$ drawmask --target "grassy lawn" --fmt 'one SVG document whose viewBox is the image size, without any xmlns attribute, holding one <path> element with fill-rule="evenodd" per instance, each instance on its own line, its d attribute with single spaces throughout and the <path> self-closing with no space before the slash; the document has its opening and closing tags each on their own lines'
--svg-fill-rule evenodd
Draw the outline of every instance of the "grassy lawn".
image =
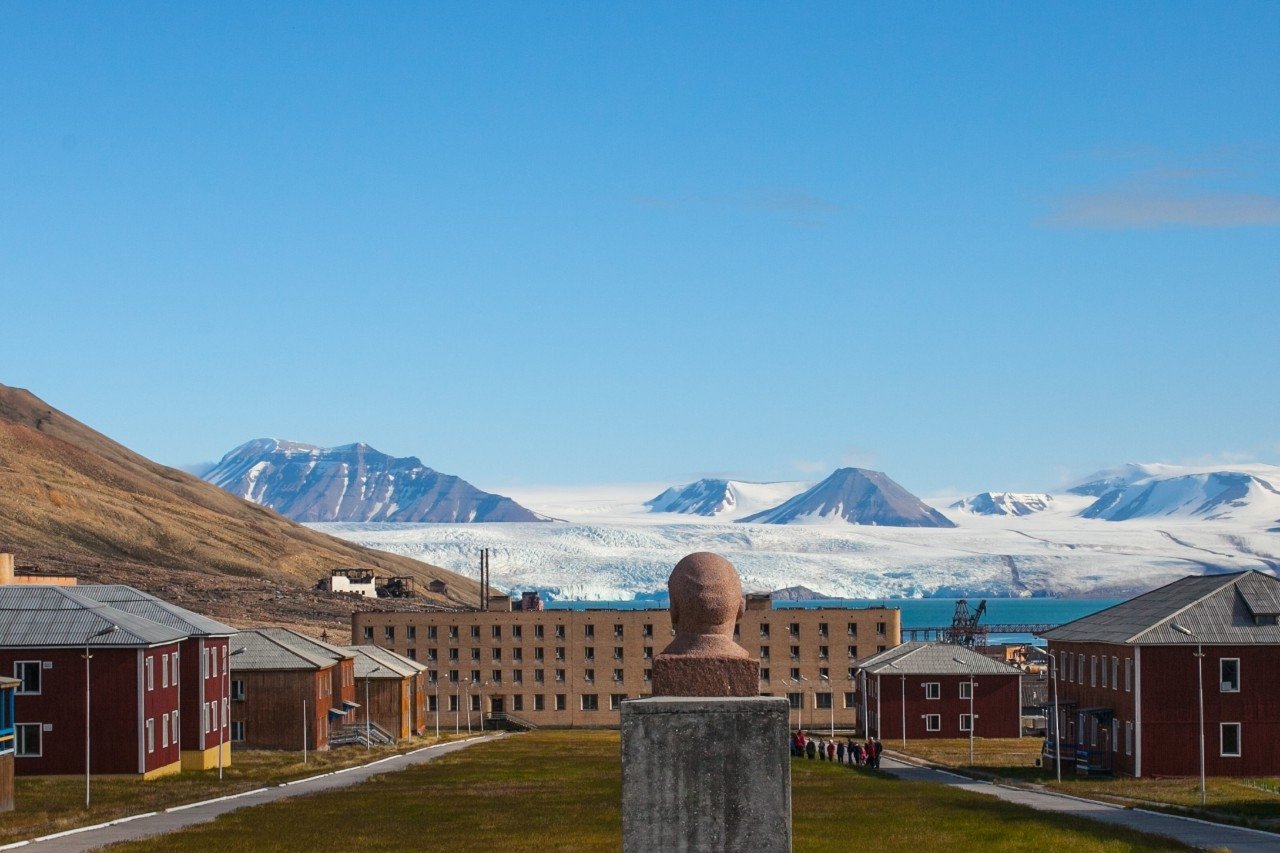
<svg viewBox="0 0 1280 853">
<path fill-rule="evenodd" d="M 566 851 L 619 849 L 621 832 L 619 744 L 617 732 L 542 731 L 472 748 L 408 770 L 387 774 L 344 791 L 312 795 L 230 813 L 213 822 L 162 838 L 111 848 L 115 851 L 188 851 L 206 853 L 210 848 L 263 851 L 311 851 L 316 849 Z M 793 763 L 793 803 L 795 846 L 798 851 L 844 851 L 863 846 L 879 850 L 936 849 L 1116 851 L 1179 850 L 1179 845 L 1096 823 L 1040 813 L 987 797 L 930 784 L 905 782 L 882 774 L 797 759 Z"/>
<path fill-rule="evenodd" d="M 84 809 L 84 776 L 17 777 L 14 812 L 0 814 L 0 844 L 173 806 L 238 792 L 355 765 L 431 744 L 435 737 L 408 740 L 394 747 L 384 746 L 369 750 L 359 747 L 346 747 L 310 754 L 304 766 L 300 752 L 262 751 L 236 751 L 220 782 L 217 770 L 188 772 L 149 781 L 133 777 L 93 777 L 92 782 L 92 808 Z"/>
<path fill-rule="evenodd" d="M 1198 777 L 1145 778 L 1138 780 L 1130 778 L 1078 777 L 1065 768 L 1062 783 L 1057 784 L 1052 761 L 1044 768 L 1034 768 L 1034 761 L 1040 754 L 1042 741 L 1037 738 L 1016 739 L 975 739 L 974 769 L 983 774 L 1007 780 L 1040 784 L 1049 789 L 1083 797 L 1107 800 L 1128 805 L 1167 805 L 1200 811 Z M 1280 779 L 1208 778 L 1206 788 L 1206 806 L 1203 816 L 1280 832 Z M 909 740 L 905 753 L 937 764 L 963 769 L 969 766 L 967 739 Z M 886 748 L 903 753 L 900 742 L 886 743 Z"/>
</svg>

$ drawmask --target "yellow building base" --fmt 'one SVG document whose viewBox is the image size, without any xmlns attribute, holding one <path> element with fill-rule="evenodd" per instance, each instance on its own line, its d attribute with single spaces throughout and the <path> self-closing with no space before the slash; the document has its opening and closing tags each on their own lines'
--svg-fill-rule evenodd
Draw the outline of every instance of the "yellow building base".
<svg viewBox="0 0 1280 853">
<path fill-rule="evenodd" d="M 193 770 L 194 771 L 214 769 L 219 766 L 218 757 L 219 747 L 215 746 L 202 751 L 193 750 L 189 751 L 184 750 L 181 754 L 181 769 L 185 771 Z M 232 752 L 230 741 L 222 744 L 222 767 L 231 767 L 231 756 Z"/>
<path fill-rule="evenodd" d="M 180 773 L 182 769 L 182 763 L 179 761 L 155 769 L 144 773 L 142 779 L 149 780 Z"/>
</svg>

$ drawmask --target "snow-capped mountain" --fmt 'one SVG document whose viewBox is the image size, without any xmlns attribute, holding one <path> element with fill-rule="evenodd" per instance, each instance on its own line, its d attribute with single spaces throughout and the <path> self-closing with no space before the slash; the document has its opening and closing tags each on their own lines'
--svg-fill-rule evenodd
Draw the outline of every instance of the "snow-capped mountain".
<svg viewBox="0 0 1280 853">
<path fill-rule="evenodd" d="M 1052 496 L 1048 494 L 1039 494 L 996 492 L 989 491 L 951 503 L 948 508 L 976 515 L 1024 516 L 1049 509 L 1054 503 Z"/>
<path fill-rule="evenodd" d="M 644 503 L 651 513 L 680 513 L 711 517 L 734 518 L 754 513 L 777 505 L 806 488 L 810 484 L 798 482 L 758 483 L 714 478 L 705 478 L 686 485 L 672 487 Z"/>
<path fill-rule="evenodd" d="M 462 479 L 426 468 L 416 457 L 394 458 L 362 443 L 327 448 L 276 439 L 255 439 L 233 450 L 204 475 L 204 479 L 240 497 L 271 508 L 292 519 L 305 522 L 516 522 L 552 520 L 529 510 L 509 498 L 479 490 Z"/>
<path fill-rule="evenodd" d="M 1133 519 L 1177 516 L 1202 518 L 1208 520 L 1238 519 L 1242 520 L 1257 519 L 1263 521 L 1280 517 L 1280 478 L 1265 479 L 1257 474 L 1244 471 L 1219 470 L 1199 473 L 1165 474 L 1150 477 L 1114 488 L 1101 494 L 1098 499 L 1081 513 L 1082 517 L 1119 521 Z"/>
<path fill-rule="evenodd" d="M 1176 475 L 1191 472 L 1189 469 L 1174 465 L 1159 463 L 1126 463 L 1126 464 L 1098 471 L 1086 477 L 1080 482 L 1066 489 L 1069 494 L 1098 497 L 1108 492 L 1151 477 Z"/>
<path fill-rule="evenodd" d="M 844 522 L 852 524 L 903 527 L 955 527 L 954 523 L 881 472 L 857 468 L 841 468 L 813 487 L 775 507 L 740 519 L 743 523 L 788 524 Z"/>
</svg>

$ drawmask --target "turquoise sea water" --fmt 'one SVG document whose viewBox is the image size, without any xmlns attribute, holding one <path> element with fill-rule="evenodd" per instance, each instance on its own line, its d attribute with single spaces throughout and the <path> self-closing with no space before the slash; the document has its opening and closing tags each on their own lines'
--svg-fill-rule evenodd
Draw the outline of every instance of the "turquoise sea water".
<svg viewBox="0 0 1280 853">
<path fill-rule="evenodd" d="M 1113 599 L 988 598 L 986 612 L 979 624 L 986 625 L 1010 624 L 1033 624 L 1056 625 L 1077 619 L 1119 603 Z M 897 607 L 902 611 L 902 628 L 941 627 L 951 624 L 957 599 L 891 599 L 825 599 L 799 602 L 775 601 L 775 609 L 832 607 L 861 608 L 875 606 Z M 548 609 L 590 610 L 595 609 L 665 609 L 666 601 L 631 601 L 613 602 L 589 601 L 554 601 L 547 604 Z M 1030 635 L 992 634 L 989 639 L 994 643 L 1031 641 Z M 980 599 L 969 599 L 968 604 L 971 611 L 976 607 Z"/>
</svg>

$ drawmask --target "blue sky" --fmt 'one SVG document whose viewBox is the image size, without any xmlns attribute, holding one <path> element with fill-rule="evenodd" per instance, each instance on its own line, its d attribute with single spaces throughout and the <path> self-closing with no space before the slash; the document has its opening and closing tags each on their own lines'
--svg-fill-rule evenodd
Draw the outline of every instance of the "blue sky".
<svg viewBox="0 0 1280 853">
<path fill-rule="evenodd" d="M 655 4 L 94 4 L 6 3 L 0 15 L 0 383 L 22 386 L 153 459 L 179 465 L 215 458 L 246 439 L 270 435 L 330 445 L 360 440 L 487 486 L 681 480 L 712 473 L 755 479 L 813 478 L 842 463 L 880 468 L 916 492 L 1044 487 L 1125 460 L 1280 459 L 1280 4 Z"/>
</svg>

